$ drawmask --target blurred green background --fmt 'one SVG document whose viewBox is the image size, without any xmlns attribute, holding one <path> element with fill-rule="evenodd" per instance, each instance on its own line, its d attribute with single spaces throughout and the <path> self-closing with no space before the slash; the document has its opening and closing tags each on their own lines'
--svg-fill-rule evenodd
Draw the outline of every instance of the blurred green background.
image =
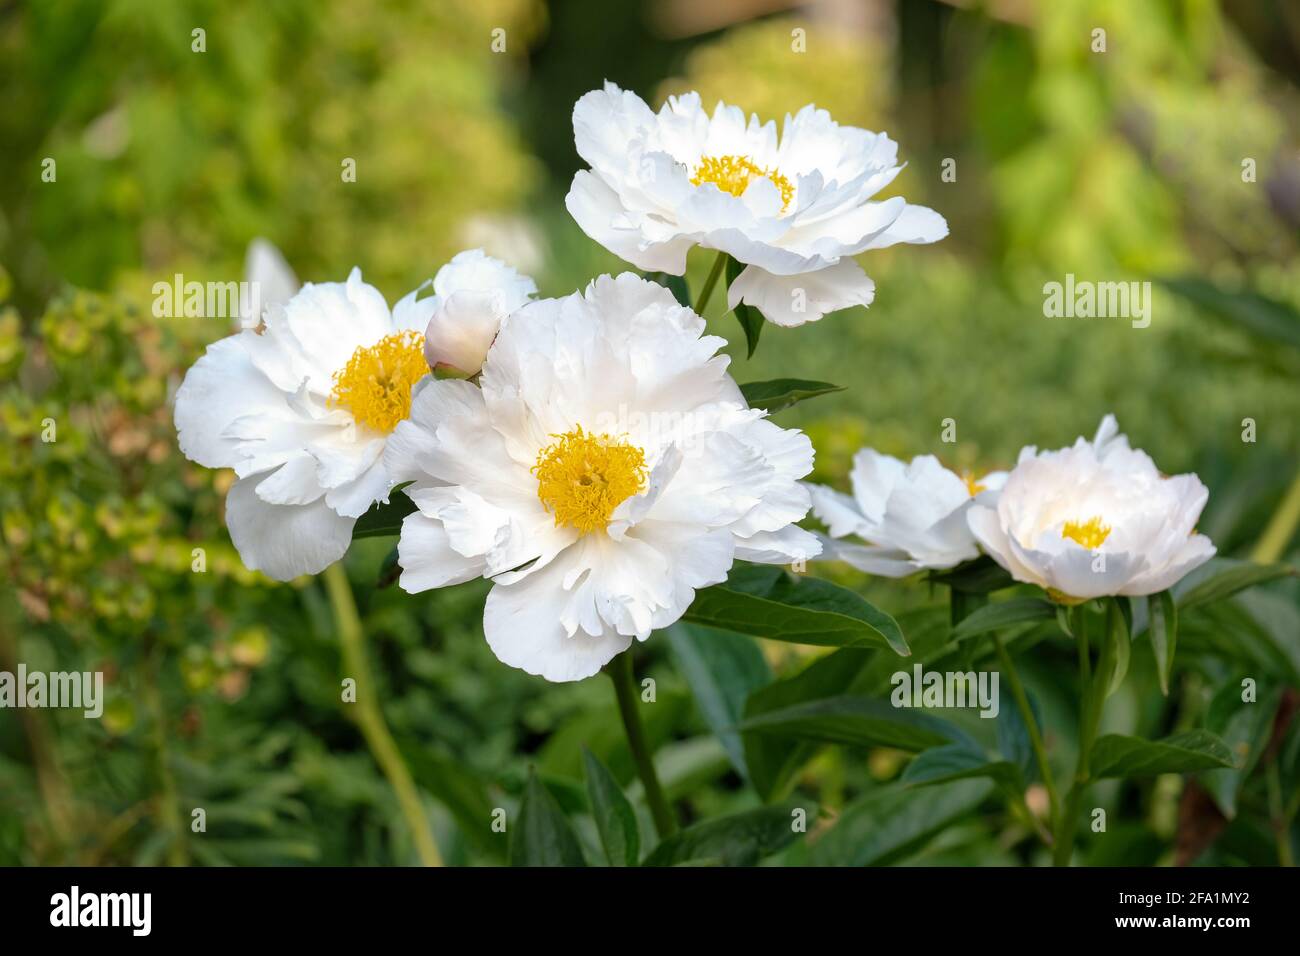
<svg viewBox="0 0 1300 956">
<path fill-rule="evenodd" d="M 851 454 L 864 443 L 904 457 L 932 452 L 954 467 L 1008 467 L 1023 444 L 1057 447 L 1093 430 L 1108 410 L 1167 473 L 1197 470 L 1212 492 L 1201 526 L 1225 554 L 1247 556 L 1271 526 L 1277 557 L 1295 556 L 1294 525 L 1273 520 L 1300 465 L 1300 146 L 1300 12 L 1285 0 L 1235 4 L 1196 0 L 825 0 L 801 4 L 779 0 L 444 0 L 440 2 L 63 0 L 0 5 L 0 416 L 9 453 L 0 456 L 0 546 L 7 584 L 0 596 L 0 669 L 104 670 L 109 704 L 98 722 L 69 711 L 0 710 L 0 864 L 372 864 L 412 862 L 413 846 L 390 788 L 338 698 L 342 665 L 331 607 L 319 581 L 278 585 L 243 569 L 223 527 L 223 495 L 233 476 L 188 464 L 177 451 L 169 401 L 187 366 L 230 327 L 226 319 L 154 319 L 149 288 L 159 280 L 239 280 L 249 240 L 269 237 L 304 280 L 339 280 L 356 264 L 392 301 L 464 247 L 480 245 L 536 276 L 543 293 L 558 296 L 625 265 L 585 237 L 562 207 L 577 160 L 569 117 L 575 98 L 609 78 L 652 102 L 691 88 L 776 120 L 812 101 L 845 123 L 889 131 L 908 167 L 889 190 L 944 213 L 952 234 L 937 246 L 889 248 L 860 260 L 878 285 L 876 302 L 792 331 L 769 326 L 754 360 L 732 347 L 738 381 L 800 376 L 848 388 L 780 414 L 784 424 L 807 428 L 818 450 L 817 478 L 843 487 Z M 501 863 L 506 838 L 490 829 L 493 807 L 515 807 L 530 765 L 578 815 L 585 743 L 627 784 L 633 776 L 605 680 L 553 686 L 497 663 L 481 638 L 482 585 L 411 596 L 375 585 L 391 541 L 360 541 L 347 558 L 383 708 L 449 862 Z M 646 644 L 641 665 L 659 684 L 650 724 L 670 793 L 688 820 L 758 803 L 711 726 L 682 641 Z M 1152 324 L 1043 316 L 1043 283 L 1078 279 L 1153 281 Z M 829 818 L 898 775 L 899 755 L 845 751 L 821 754 L 797 779 Z M 1120 719 L 1140 727 L 1194 719 L 1233 668 L 1192 641 L 1180 695 L 1165 711 L 1148 704 L 1154 677 L 1135 665 Z M 970 863 L 1032 862 L 1032 849 L 980 815 L 892 859 Z M 1165 781 L 1127 800 L 1137 863 L 1169 862 L 1175 850 L 1180 786 Z M 830 566 L 821 570 L 898 612 L 929 599 L 924 585 L 870 581 Z M 755 687 L 800 667 L 800 651 L 765 646 L 748 679 Z M 1048 653 L 1030 676 L 1050 709 L 1073 692 Z M 1269 861 L 1250 831 L 1203 858 L 1221 862 Z M 1283 629 L 1300 626 L 1293 582 L 1267 595 Z M 740 328 L 715 295 L 710 326 L 735 342 Z M 711 260 L 697 252 L 687 277 L 697 289 Z M 207 833 L 191 831 L 192 808 L 206 809 Z M 957 420 L 957 444 L 940 441 L 945 418 Z M 206 549 L 206 571 L 191 571 L 195 547 Z M 57 442 L 41 441 L 44 420 L 57 423 Z M 340 177 L 343 160 L 355 159 L 356 182 Z M 1282 669 L 1294 686 L 1298 651 Z"/>
</svg>

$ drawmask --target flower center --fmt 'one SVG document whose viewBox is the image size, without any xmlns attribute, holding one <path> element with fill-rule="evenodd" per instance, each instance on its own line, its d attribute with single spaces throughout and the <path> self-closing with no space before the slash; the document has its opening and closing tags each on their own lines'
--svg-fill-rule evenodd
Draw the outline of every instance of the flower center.
<svg viewBox="0 0 1300 956">
<path fill-rule="evenodd" d="M 782 199 L 782 212 L 787 208 L 794 194 L 794 185 L 775 169 L 765 169 L 758 166 L 748 157 L 737 155 L 726 155 L 721 157 L 707 156 L 702 158 L 690 181 L 694 185 L 712 183 L 721 190 L 735 196 L 741 197 L 754 179 L 767 178 L 777 187 Z"/>
<path fill-rule="evenodd" d="M 357 348 L 344 368 L 335 373 L 333 390 L 330 397 L 331 404 L 348 408 L 355 420 L 380 432 L 389 433 L 410 413 L 412 387 L 430 371 L 423 353 L 424 337 L 416 332 L 407 331 L 387 336 L 372 346 Z"/>
<path fill-rule="evenodd" d="M 1095 516 L 1084 522 L 1066 521 L 1062 529 L 1062 537 L 1072 539 L 1088 550 L 1093 550 L 1101 546 L 1105 541 L 1112 530 L 1110 526 L 1104 524 L 1099 516 Z"/>
<path fill-rule="evenodd" d="M 966 486 L 969 494 L 972 498 L 976 496 L 987 489 L 985 485 L 980 482 L 973 472 L 965 471 L 962 475 L 962 479 Z"/>
<path fill-rule="evenodd" d="M 620 503 L 644 489 L 647 476 L 644 454 L 641 449 L 605 434 L 587 434 L 580 426 L 564 434 L 551 436 L 559 440 L 540 451 L 532 471 L 538 479 L 538 497 L 555 518 L 556 526 L 568 525 L 583 534 L 605 528 L 614 510 Z"/>
</svg>

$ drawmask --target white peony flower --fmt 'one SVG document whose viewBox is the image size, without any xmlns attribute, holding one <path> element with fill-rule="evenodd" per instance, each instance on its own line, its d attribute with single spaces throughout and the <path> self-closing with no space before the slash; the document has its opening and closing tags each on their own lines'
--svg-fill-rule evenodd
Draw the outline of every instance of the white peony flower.
<svg viewBox="0 0 1300 956">
<path fill-rule="evenodd" d="M 482 250 L 476 249 L 460 253 L 440 269 L 432 281 L 433 291 L 432 314 L 425 333 L 425 357 L 432 368 L 451 368 L 469 375 L 477 374 L 504 318 L 527 302 L 538 291 L 534 281 L 499 260 L 486 255 Z"/>
<path fill-rule="evenodd" d="M 966 511 L 975 501 L 985 500 L 1002 486 L 1007 474 L 998 471 L 979 477 L 955 474 L 931 455 L 918 456 L 908 463 L 865 447 L 855 455 L 851 474 L 852 496 L 810 483 L 813 513 L 828 526 L 832 540 L 852 535 L 871 543 L 867 546 L 834 540 L 826 541 L 823 558 L 842 560 L 865 572 L 888 577 L 902 577 L 920 570 L 949 568 L 978 556 L 978 549 L 966 520 Z"/>
<path fill-rule="evenodd" d="M 250 294 L 246 299 L 241 295 L 241 308 L 236 327 L 241 329 L 258 327 L 265 309 L 286 303 L 301 287 L 299 280 L 280 250 L 268 240 L 257 237 L 250 242 L 245 259 L 245 279 L 250 289 Z"/>
<path fill-rule="evenodd" d="M 836 124 L 826 111 L 807 106 L 786 120 L 779 140 L 774 122 L 747 121 L 740 108 L 719 103 L 710 118 L 695 93 L 671 98 L 655 115 L 639 97 L 610 83 L 579 98 L 573 114 L 576 149 L 592 169 L 577 172 L 565 205 L 588 236 L 640 269 L 682 275 L 691 245 L 723 251 L 747 266 L 730 286 L 729 308 L 743 300 L 780 326 L 797 326 L 837 309 L 871 303 L 875 286 L 851 256 L 898 243 L 931 243 L 948 234 L 944 218 L 928 208 L 908 204 L 900 197 L 871 201 L 903 168 L 896 163 L 897 145 L 886 134 Z"/>
<path fill-rule="evenodd" d="M 1105 416 L 1092 443 L 1080 437 L 1072 447 L 1040 453 L 1032 446 L 1024 449 L 995 502 L 979 502 L 967 513 L 970 528 L 985 550 L 1017 580 L 1041 586 L 1060 603 L 1079 603 L 1090 598 L 1113 595 L 1143 596 L 1166 590 L 1216 553 L 1208 537 L 1195 532 L 1195 525 L 1207 500 L 1208 490 L 1194 474 L 1163 477 L 1147 454 L 1131 448 L 1112 415 Z"/>
<path fill-rule="evenodd" d="M 174 416 L 182 452 L 203 466 L 234 468 L 238 479 L 227 494 L 227 521 L 233 542 L 247 566 L 281 580 L 322 570 L 345 554 L 355 522 L 375 501 L 386 501 L 392 486 L 381 457 L 393 427 L 408 414 L 412 386 L 430 372 L 423 353 L 423 333 L 441 297 L 418 298 L 418 288 L 389 309 L 384 297 L 354 269 L 346 283 L 307 284 L 285 302 L 273 302 L 261 313 L 259 325 L 213 343 L 189 371 L 176 395 Z M 442 299 L 453 298 L 459 287 L 449 279 L 442 287 Z"/>
<path fill-rule="evenodd" d="M 597 278 L 583 293 L 532 302 L 507 317 L 484 365 L 479 386 L 460 380 L 426 380 L 415 391 L 410 419 L 396 428 L 384 456 L 394 481 L 414 481 L 405 490 L 419 510 L 404 520 L 399 542 L 402 588 L 413 593 L 483 576 L 494 581 L 484 612 L 485 637 L 501 661 L 554 681 L 585 679 L 637 640 L 681 618 L 699 588 L 723 581 L 736 558 L 781 563 L 814 556 L 820 549 L 815 537 L 794 525 L 810 507 L 808 493 L 797 480 L 812 468 L 813 449 L 806 435 L 771 424 L 761 410 L 750 410 L 727 370 L 729 359 L 714 354 L 724 340 L 703 334 L 704 321 L 659 285 L 625 274 Z"/>
</svg>

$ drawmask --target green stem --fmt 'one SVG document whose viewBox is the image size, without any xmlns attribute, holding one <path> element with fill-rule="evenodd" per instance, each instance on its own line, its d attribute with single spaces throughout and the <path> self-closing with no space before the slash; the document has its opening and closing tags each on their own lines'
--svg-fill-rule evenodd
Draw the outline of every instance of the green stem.
<svg viewBox="0 0 1300 956">
<path fill-rule="evenodd" d="M 1049 819 L 1056 820 L 1060 810 L 1058 793 L 1048 760 L 1043 738 L 1039 729 L 1020 677 L 1011 657 L 1006 650 L 1000 635 L 994 632 L 993 639 L 1001 668 L 1006 675 L 1012 691 L 1013 697 L 1025 723 L 1041 778 L 1048 793 L 1050 813 Z"/>
<path fill-rule="evenodd" d="M 349 582 L 341 563 L 336 562 L 323 573 L 341 644 L 345 673 L 355 681 L 356 703 L 345 706 L 347 714 L 358 726 L 375 760 L 394 791 L 422 864 L 431 867 L 442 866 L 442 861 L 413 779 L 379 708 L 363 646 L 363 631 Z"/>
<path fill-rule="evenodd" d="M 727 253 L 719 252 L 701 290 L 693 310 L 702 317 L 714 289 L 721 275 L 727 259 Z"/>
<path fill-rule="evenodd" d="M 168 866 L 188 866 L 189 858 L 184 827 L 178 806 L 179 796 L 171 769 L 166 727 L 166 713 L 158 686 L 161 652 L 156 649 L 150 652 L 149 665 L 144 673 L 143 694 L 151 719 L 160 791 L 156 806 L 161 825 L 170 835 L 167 852 Z"/>
<path fill-rule="evenodd" d="M 1297 473 L 1283 499 L 1271 517 L 1267 526 L 1251 554 L 1251 560 L 1260 563 L 1270 563 L 1278 560 L 1282 554 L 1300 522 L 1300 473 Z"/>
<path fill-rule="evenodd" d="M 1082 604 L 1071 611 L 1071 621 L 1079 646 L 1080 670 L 1080 725 L 1079 748 L 1074 778 L 1065 800 L 1064 811 L 1057 820 L 1054 859 L 1055 866 L 1068 866 L 1072 855 L 1079 811 L 1090 780 L 1089 757 L 1098 729 L 1109 682 L 1114 640 L 1113 629 L 1118 623 L 1119 609 L 1111 598 L 1107 606 L 1106 631 L 1102 636 L 1096 671 L 1091 670 L 1086 614 Z"/>
<path fill-rule="evenodd" d="M 646 741 L 643 727 L 638 711 L 637 689 L 633 667 L 632 652 L 630 648 L 613 660 L 607 668 L 614 685 L 619 710 L 630 750 L 643 785 L 646 799 L 659 837 L 663 839 L 676 832 L 677 825 L 657 775 Z"/>
<path fill-rule="evenodd" d="M 1280 773 L 1277 760 L 1273 760 L 1269 765 L 1266 772 L 1266 779 L 1269 806 L 1275 835 L 1279 865 L 1283 867 L 1295 867 L 1295 861 L 1290 838 L 1290 827 L 1291 819 L 1283 805 Z"/>
</svg>

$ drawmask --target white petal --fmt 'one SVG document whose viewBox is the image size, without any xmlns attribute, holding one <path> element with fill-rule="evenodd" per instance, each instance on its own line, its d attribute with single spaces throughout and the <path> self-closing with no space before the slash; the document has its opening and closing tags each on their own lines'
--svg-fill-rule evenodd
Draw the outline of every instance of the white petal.
<svg viewBox="0 0 1300 956">
<path fill-rule="evenodd" d="M 790 525 L 777 532 L 758 532 L 746 538 L 737 537 L 735 543 L 735 559 L 768 564 L 795 564 L 815 558 L 823 553 L 823 545 L 818 536 L 795 525 Z"/>
<path fill-rule="evenodd" d="M 511 585 L 495 584 L 488 596 L 484 611 L 484 634 L 492 650 L 502 662 L 554 682 L 579 680 L 593 675 L 618 654 L 627 649 L 635 638 L 631 635 L 621 635 L 611 626 L 600 627 L 596 635 L 580 630 L 570 636 L 560 622 L 573 597 L 563 584 L 570 569 L 568 562 L 557 560 L 540 571 Z"/>
<path fill-rule="evenodd" d="M 538 292 L 534 279 L 520 273 L 505 262 L 490 256 L 479 248 L 460 252 L 438 271 L 433 281 L 434 292 L 443 299 L 460 292 L 481 292 L 494 294 L 497 311 L 503 315 L 515 311 Z"/>
<path fill-rule="evenodd" d="M 446 297 L 432 314 L 425 330 L 425 357 L 432 368 L 452 368 L 470 376 L 480 371 L 506 313 L 500 307 L 500 292 L 464 290 Z"/>
<path fill-rule="evenodd" d="M 1206 535 L 1197 534 L 1188 538 L 1185 543 L 1172 560 L 1158 568 L 1149 570 L 1136 576 L 1117 592 L 1134 597 L 1154 594 L 1174 586 L 1186 575 L 1215 556 L 1217 550 Z"/>
<path fill-rule="evenodd" d="M 996 509 L 977 503 L 966 511 L 967 524 L 983 550 L 1018 581 L 1046 586 L 1043 576 L 1027 566 L 1019 560 L 1001 523 Z"/>
<path fill-rule="evenodd" d="M 274 471 L 256 486 L 257 497 L 270 504 L 297 505 L 309 504 L 322 496 L 325 492 L 316 479 L 317 468 L 315 459 L 304 453 L 291 459 Z"/>
<path fill-rule="evenodd" d="M 855 534 L 863 536 L 868 526 L 854 498 L 836 490 L 816 483 L 806 483 L 811 497 L 811 506 L 813 514 L 828 527 L 831 536 L 837 538 Z"/>
<path fill-rule="evenodd" d="M 246 566 L 252 570 L 260 570 L 276 580 L 288 580 L 303 574 L 315 574 L 342 557 L 348 548 L 355 519 L 340 516 L 327 506 L 322 498 L 305 505 L 275 505 L 261 500 L 256 493 L 257 486 L 265 479 L 265 475 L 255 475 L 235 481 L 228 494 L 226 506 L 226 518 L 232 539 Z"/>
<path fill-rule="evenodd" d="M 241 326 L 252 329 L 258 325 L 265 309 L 274 306 L 284 306 L 300 288 L 300 282 L 280 251 L 273 243 L 261 238 L 256 238 L 249 244 L 245 261 L 245 276 L 250 285 L 251 300 L 246 310 L 241 311 Z"/>
<path fill-rule="evenodd" d="M 759 309 L 766 319 L 780 326 L 791 327 L 818 320 L 829 312 L 858 305 L 868 306 L 874 298 L 875 284 L 852 259 L 844 259 L 836 264 L 817 271 L 800 275 L 777 276 L 751 265 L 738 276 L 728 290 L 728 306 L 734 309 L 741 301 Z"/>
<path fill-rule="evenodd" d="M 1087 599 L 1120 593 L 1126 582 L 1144 569 L 1146 561 L 1142 556 L 1118 552 L 1095 553 L 1072 543 L 1070 547 L 1049 559 L 1046 570 L 1046 578 L 1049 586 L 1072 598 Z"/>
<path fill-rule="evenodd" d="M 175 397 L 174 417 L 180 449 L 190 459 L 208 468 L 233 467 L 246 456 L 240 449 L 240 439 L 227 433 L 231 423 L 245 416 L 286 419 L 290 417 L 285 394 L 277 388 L 252 364 L 245 338 L 256 334 L 247 332 L 225 338 L 209 345 L 206 352 L 188 371 Z"/>
<path fill-rule="evenodd" d="M 675 275 L 684 274 L 687 253 L 693 243 L 686 236 L 675 237 L 668 241 L 655 242 L 646 237 L 639 226 L 628 218 L 616 192 L 590 172 L 584 170 L 577 173 L 565 201 L 566 207 L 577 223 L 590 238 L 643 271 L 661 271 Z"/>
<path fill-rule="evenodd" d="M 404 518 L 398 542 L 399 563 L 402 569 L 399 586 L 410 594 L 461 583 L 482 575 L 486 565 L 481 557 L 466 557 L 451 547 L 450 541 L 441 521 L 415 513 Z"/>
<path fill-rule="evenodd" d="M 920 570 L 919 566 L 908 557 L 906 553 L 898 549 L 886 547 L 856 545 L 838 540 L 822 538 L 823 551 L 821 556 L 823 560 L 841 560 L 866 573 L 883 577 L 898 578 L 907 576 Z"/>
<path fill-rule="evenodd" d="M 424 334 L 430 319 L 440 303 L 439 297 L 432 292 L 433 280 L 426 280 L 406 295 L 395 304 L 392 311 L 392 324 L 394 331 L 409 331 Z"/>
<path fill-rule="evenodd" d="M 857 252 L 888 247 L 899 243 L 924 244 L 936 242 L 948 235 L 948 226 L 943 216 L 926 207 L 909 204 L 889 227 L 866 243 L 856 248 L 851 246 L 853 255 Z"/>
<path fill-rule="evenodd" d="M 313 390 L 326 395 L 332 390 L 334 373 L 343 368 L 358 348 L 371 346 L 392 331 L 391 316 L 382 295 L 373 287 L 363 282 L 359 270 L 354 269 L 346 283 L 306 284 L 284 307 L 284 322 L 301 347 L 302 353 L 311 370 L 310 379 Z"/>
<path fill-rule="evenodd" d="M 359 517 L 367 512 L 376 501 L 386 501 L 394 483 L 390 480 L 381 460 L 376 458 L 359 476 L 326 492 L 326 503 L 340 514 L 349 517 Z"/>
<path fill-rule="evenodd" d="M 612 172 L 626 166 L 630 143 L 643 137 L 645 129 L 655 124 L 655 116 L 643 100 L 631 91 L 624 91 L 608 81 L 601 90 L 590 91 L 579 98 L 574 107 L 572 117 L 576 150 L 579 156 L 595 168 Z"/>
</svg>

